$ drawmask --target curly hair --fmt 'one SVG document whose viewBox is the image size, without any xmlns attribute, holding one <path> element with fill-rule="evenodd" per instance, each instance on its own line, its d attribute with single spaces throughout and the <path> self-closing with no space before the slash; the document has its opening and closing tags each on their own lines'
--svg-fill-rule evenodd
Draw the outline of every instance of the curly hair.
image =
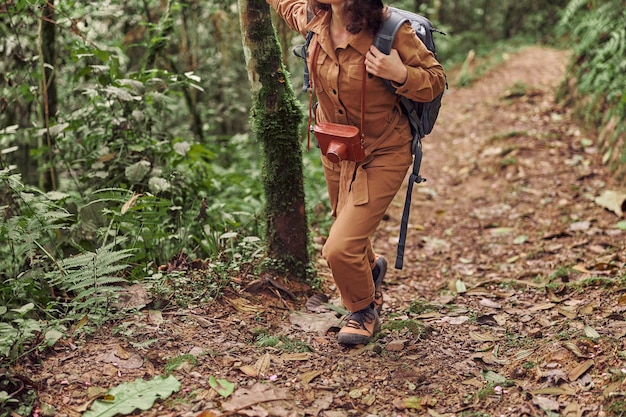
<svg viewBox="0 0 626 417">
<path fill-rule="evenodd" d="M 377 32 L 382 25 L 384 17 L 385 9 L 382 0 L 345 0 L 343 5 L 344 19 L 346 22 L 346 28 L 349 33 L 355 34 L 364 30 L 373 33 Z M 309 0 L 309 8 L 315 15 L 321 11 L 328 11 L 332 8 L 327 4 L 323 4 L 316 0 Z"/>
</svg>

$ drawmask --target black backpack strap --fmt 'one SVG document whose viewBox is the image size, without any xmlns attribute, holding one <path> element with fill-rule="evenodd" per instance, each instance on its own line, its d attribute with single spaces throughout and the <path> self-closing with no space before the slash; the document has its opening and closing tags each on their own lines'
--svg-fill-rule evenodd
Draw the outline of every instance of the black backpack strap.
<svg viewBox="0 0 626 417">
<path fill-rule="evenodd" d="M 307 61 L 307 52 L 314 34 L 312 31 L 307 32 L 305 44 L 301 48 L 300 55 L 296 54 L 294 48 L 294 54 L 299 57 L 304 59 L 304 65 L 303 84 L 302 91 L 305 92 L 310 88 L 310 75 L 308 66 Z"/>
<path fill-rule="evenodd" d="M 414 154 L 413 170 L 409 178 L 402 217 L 400 231 L 395 268 L 401 270 L 403 266 L 403 262 L 408 224 L 413 186 L 427 180 L 419 175 L 421 166 L 422 156 L 421 140 L 416 135 L 412 143 Z"/>
<path fill-rule="evenodd" d="M 384 20 L 382 26 L 376 34 L 374 41 L 374 46 L 387 55 L 391 52 L 393 42 L 397 32 L 404 23 L 410 21 L 405 17 L 404 17 L 393 9 L 390 8 L 390 14 L 388 18 Z"/>
</svg>

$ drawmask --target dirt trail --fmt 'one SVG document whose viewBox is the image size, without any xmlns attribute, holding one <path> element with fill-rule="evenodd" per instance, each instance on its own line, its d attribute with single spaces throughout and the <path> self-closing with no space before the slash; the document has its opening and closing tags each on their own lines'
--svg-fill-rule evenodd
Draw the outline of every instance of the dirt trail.
<svg viewBox="0 0 626 417">
<path fill-rule="evenodd" d="M 162 312 L 162 322 L 146 311 L 113 327 L 107 328 L 73 350 L 69 347 L 47 357 L 43 364 L 26 366 L 40 385 L 40 400 L 56 407 L 57 415 L 79 415 L 74 411 L 87 402 L 87 386 L 111 387 L 121 382 L 163 374 L 167 362 L 186 353 L 194 356 L 173 372 L 184 388 L 170 399 L 136 415 L 153 416 L 239 415 L 254 416 L 523 416 L 608 416 L 618 408 L 624 375 L 625 302 L 614 282 L 624 275 L 624 232 L 616 229 L 617 216 L 595 204 L 592 200 L 612 185 L 592 143 L 571 121 L 568 112 L 555 105 L 554 94 L 568 60 L 565 52 L 535 47 L 510 56 L 503 64 L 467 89 L 449 88 L 436 130 L 424 143 L 423 175 L 429 180 L 415 190 L 404 270 L 389 272 L 385 287 L 384 327 L 378 340 L 361 349 L 343 349 L 336 344 L 334 334 L 325 331 L 339 320 L 334 313 L 305 313 L 306 292 L 284 283 L 298 298 L 290 301 L 287 290 L 234 293 L 210 306 Z M 393 263 L 404 194 L 402 190 L 376 238 L 377 249 Z M 211 375 L 236 383 L 236 392 L 224 400 L 209 386 Z M 139 343 L 156 339 L 143 350 Z M 293 352 L 306 345 L 307 352 Z"/>
</svg>

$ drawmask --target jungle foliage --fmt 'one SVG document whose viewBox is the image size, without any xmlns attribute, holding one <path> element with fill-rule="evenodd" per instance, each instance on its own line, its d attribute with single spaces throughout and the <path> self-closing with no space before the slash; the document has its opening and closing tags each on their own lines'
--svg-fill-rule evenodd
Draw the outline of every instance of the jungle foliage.
<svg viewBox="0 0 626 417">
<path fill-rule="evenodd" d="M 626 6 L 622 0 L 600 1 L 572 0 L 564 12 L 558 27 L 558 33 L 571 39 L 573 47 L 573 56 L 568 72 L 568 78 L 561 88 L 561 95 L 566 104 L 574 108 L 579 118 L 591 129 L 599 133 L 599 144 L 603 151 L 603 161 L 608 164 L 622 181 L 626 180 L 626 110 L 626 23 Z"/>
<path fill-rule="evenodd" d="M 18 0 L 0 2 L 0 266 L 0 359 L 14 361 L 33 349 L 44 349 L 63 337 L 88 332 L 116 313 L 117 288 L 133 283 L 143 283 L 161 301 L 178 304 L 200 302 L 192 297 L 181 298 L 164 288 L 182 284 L 175 267 L 190 267 L 195 260 L 202 265 L 200 276 L 192 285 L 204 285 L 203 297 L 217 297 L 225 286 L 235 285 L 231 278 L 244 271 L 253 273 L 264 261 L 265 195 L 262 182 L 264 161 L 260 143 L 251 134 L 249 119 L 251 100 L 236 4 L 234 0 L 106 0 L 95 3 L 76 1 Z M 619 1 L 601 3 L 574 0 L 562 17 L 560 10 L 566 1 L 488 0 L 478 1 L 390 1 L 392 5 L 421 11 L 448 35 L 438 38 L 439 55 L 448 69 L 460 64 L 472 48 L 482 57 L 500 45 L 547 42 L 569 34 L 589 42 L 571 68 L 580 79 L 580 94 L 588 94 L 609 79 L 603 105 L 624 116 L 624 67 L 609 57 L 610 51 L 624 51 L 624 28 L 615 22 L 624 15 Z M 316 152 L 303 153 L 307 219 L 312 230 L 323 235 L 329 226 L 323 176 Z M 276 24 L 293 85 L 301 85 L 301 62 L 284 52 L 303 40 L 284 27 Z M 563 34 L 553 31 L 559 18 L 563 21 Z M 583 78 L 589 68 L 594 79 Z"/>
</svg>

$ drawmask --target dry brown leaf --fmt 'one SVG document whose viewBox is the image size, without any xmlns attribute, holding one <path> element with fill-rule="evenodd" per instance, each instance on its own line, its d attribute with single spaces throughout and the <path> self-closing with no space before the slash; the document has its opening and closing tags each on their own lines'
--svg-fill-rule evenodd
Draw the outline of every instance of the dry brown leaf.
<svg viewBox="0 0 626 417">
<path fill-rule="evenodd" d="M 532 398 L 532 402 L 543 410 L 546 411 L 554 411 L 559 409 L 560 405 L 558 401 L 551 398 L 541 396 L 537 395 Z"/>
<path fill-rule="evenodd" d="M 484 342 L 491 342 L 500 340 L 500 338 L 494 335 L 486 333 L 481 333 L 470 331 L 469 334 L 470 338 L 477 341 Z"/>
<path fill-rule="evenodd" d="M 271 363 L 271 357 L 269 353 L 266 353 L 266 354 L 259 358 L 256 363 L 254 367 L 258 372 L 259 375 L 266 375 L 269 370 Z"/>
<path fill-rule="evenodd" d="M 588 325 L 585 325 L 584 328 L 584 332 L 586 336 L 592 339 L 596 339 L 601 337 L 600 336 L 594 328 Z"/>
<path fill-rule="evenodd" d="M 554 307 L 557 304 L 551 303 L 541 303 L 533 306 L 528 310 L 532 312 L 548 310 Z"/>
<path fill-rule="evenodd" d="M 499 359 L 491 352 L 480 352 L 472 355 L 472 358 L 482 360 L 485 364 L 492 365 L 498 364 L 499 365 L 507 364 L 509 360 Z"/>
<path fill-rule="evenodd" d="M 623 391 L 621 387 L 623 383 L 619 382 L 613 382 L 603 389 L 603 393 L 602 394 L 604 398 L 609 398 L 614 395 L 614 393 Z"/>
<path fill-rule="evenodd" d="M 299 378 L 304 385 L 308 384 L 314 379 L 319 376 L 324 372 L 321 371 L 309 371 L 301 374 Z"/>
<path fill-rule="evenodd" d="M 130 353 L 124 349 L 121 345 L 117 345 L 117 350 L 115 354 L 115 355 L 121 359 L 126 360 L 130 358 Z"/>
<path fill-rule="evenodd" d="M 472 378 L 462 381 L 462 384 L 476 387 L 480 389 L 484 388 L 484 384 L 483 380 L 476 377 Z"/>
<path fill-rule="evenodd" d="M 131 208 L 135 205 L 138 199 L 142 194 L 138 193 L 133 193 L 129 200 L 126 201 L 123 205 L 121 209 L 120 214 L 123 215 Z"/>
<path fill-rule="evenodd" d="M 563 342 L 563 346 L 580 358 L 586 358 L 589 356 L 582 353 L 582 352 L 574 342 L 568 342 Z"/>
<path fill-rule="evenodd" d="M 149 310 L 148 315 L 150 322 L 158 326 L 162 324 L 163 324 L 164 320 L 161 311 L 157 310 Z"/>
<path fill-rule="evenodd" d="M 441 318 L 445 316 L 444 314 L 436 312 L 426 312 L 428 313 L 423 313 L 418 315 L 413 318 L 417 319 L 426 319 Z"/>
<path fill-rule="evenodd" d="M 617 216 L 622 217 L 624 213 L 623 210 L 626 203 L 626 193 L 621 191 L 609 190 L 604 190 L 602 194 L 595 199 L 595 203 L 602 207 L 615 213 Z"/>
<path fill-rule="evenodd" d="M 260 307 L 252 305 L 249 301 L 243 298 L 238 298 L 234 299 L 226 299 L 237 311 L 244 313 L 256 313 L 262 311 Z"/>
<path fill-rule="evenodd" d="M 562 417 L 583 417 L 584 411 L 585 410 L 581 408 L 579 404 L 574 402 L 570 402 L 565 408 L 562 413 Z"/>
<path fill-rule="evenodd" d="M 232 412 L 240 411 L 255 405 L 280 400 L 287 400 L 291 398 L 291 394 L 285 389 L 266 384 L 258 383 L 249 388 L 241 388 L 236 391 L 229 397 L 228 401 L 222 402 L 222 406 L 225 411 Z"/>
<path fill-rule="evenodd" d="M 259 373 L 259 372 L 255 367 L 248 365 L 244 365 L 240 367 L 239 370 L 245 374 L 251 377 L 258 377 Z"/>
<path fill-rule="evenodd" d="M 503 308 L 501 304 L 487 298 L 484 298 L 479 301 L 479 305 L 490 308 L 497 309 Z"/>
<path fill-rule="evenodd" d="M 595 361 L 592 359 L 588 359 L 587 361 L 583 362 L 569 372 L 568 375 L 570 381 L 575 381 L 594 365 Z"/>
<path fill-rule="evenodd" d="M 567 384 L 563 384 L 557 387 L 548 387 L 529 391 L 533 395 L 572 395 L 570 396 L 576 395 L 576 390 Z"/>
<path fill-rule="evenodd" d="M 301 352 L 297 353 L 286 353 L 280 356 L 281 359 L 285 361 L 305 361 L 310 359 L 312 355 L 311 353 L 307 352 Z"/>
<path fill-rule="evenodd" d="M 557 312 L 565 317 L 569 319 L 573 319 L 577 317 L 577 312 L 574 308 L 570 307 L 560 306 L 557 308 Z"/>
<path fill-rule="evenodd" d="M 528 350 L 523 350 L 519 351 L 514 355 L 514 359 L 518 361 L 520 361 L 530 356 L 534 353 L 535 350 L 533 349 L 526 349 Z"/>
<path fill-rule="evenodd" d="M 591 304 L 587 304 L 587 305 L 582 306 L 579 311 L 581 314 L 586 315 L 590 315 L 595 311 L 595 307 Z"/>
</svg>

